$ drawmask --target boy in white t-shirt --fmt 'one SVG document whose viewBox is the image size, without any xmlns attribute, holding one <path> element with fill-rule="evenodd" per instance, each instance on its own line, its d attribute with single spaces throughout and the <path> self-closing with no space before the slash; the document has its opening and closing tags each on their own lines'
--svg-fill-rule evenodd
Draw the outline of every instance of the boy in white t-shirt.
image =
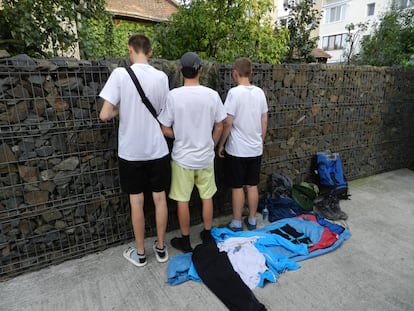
<svg viewBox="0 0 414 311">
<path fill-rule="evenodd" d="M 184 78 L 184 86 L 171 90 L 167 97 L 166 107 L 158 117 L 165 135 L 175 139 L 171 155 L 172 160 L 171 165 L 172 174 L 171 187 L 169 197 L 177 201 L 177 210 L 181 233 L 182 237 L 174 237 L 170 245 L 184 252 L 191 252 L 192 248 L 189 237 L 190 221 L 189 201 L 193 188 L 197 187 L 202 203 L 202 214 L 204 226 L 201 236 L 203 240 L 211 237 L 210 233 L 213 219 L 213 196 L 217 190 L 215 182 L 214 165 L 214 148 L 220 138 L 223 127 L 222 121 L 227 117 L 219 94 L 211 88 L 200 85 L 199 79 L 202 71 L 202 60 L 196 53 L 188 52 L 180 58 L 180 69 Z"/>
<path fill-rule="evenodd" d="M 225 160 L 225 184 L 232 189 L 232 197 L 233 219 L 227 226 L 234 231 L 243 231 L 242 213 L 245 202 L 245 188 L 247 193 L 247 199 L 249 210 L 249 216 L 244 219 L 245 224 L 250 231 L 256 229 L 256 215 L 258 204 L 259 195 L 257 186 L 259 182 L 263 145 L 267 129 L 267 114 L 268 108 L 266 98 L 262 89 L 249 83 L 252 72 L 252 68 L 250 60 L 246 58 L 240 58 L 235 62 L 232 74 L 237 86 L 230 89 L 226 98 L 224 105 L 227 113 L 227 117 L 224 122 L 224 126 L 223 133 L 218 145 L 218 155 Z"/>
<path fill-rule="evenodd" d="M 170 164 L 168 147 L 158 122 L 144 104 L 132 80 L 125 68 L 116 68 L 111 74 L 100 94 L 104 101 L 99 117 L 104 123 L 119 115 L 118 146 L 119 169 L 121 189 L 129 195 L 131 211 L 131 218 L 135 237 L 136 247 L 131 247 L 124 251 L 123 256 L 135 266 L 143 266 L 147 264 L 144 246 L 145 223 L 144 210 L 144 190 L 148 187 L 152 192 L 155 207 L 157 239 L 152 247 L 158 262 L 164 262 L 168 261 L 168 252 L 164 243 L 168 214 L 166 195 L 170 179 Z M 130 37 L 128 43 L 129 56 L 132 64 L 131 68 L 141 84 L 144 91 L 158 114 L 164 108 L 166 97 L 169 91 L 168 78 L 165 73 L 149 65 L 148 60 L 152 55 L 151 42 L 146 36 L 137 34 Z"/>
</svg>

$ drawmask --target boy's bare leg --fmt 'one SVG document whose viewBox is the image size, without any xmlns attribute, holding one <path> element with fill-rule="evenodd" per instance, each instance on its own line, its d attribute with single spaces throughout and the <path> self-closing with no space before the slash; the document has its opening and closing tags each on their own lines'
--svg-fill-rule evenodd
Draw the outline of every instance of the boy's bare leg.
<svg viewBox="0 0 414 311">
<path fill-rule="evenodd" d="M 257 186 L 247 186 L 247 196 L 249 211 L 249 217 L 254 218 L 256 215 L 257 210 L 258 206 L 258 201 L 259 197 L 258 188 Z"/>
<path fill-rule="evenodd" d="M 211 230 L 212 226 L 213 218 L 213 202 L 212 198 L 208 198 L 210 199 L 203 199 L 202 202 L 202 216 L 205 230 Z"/>
<path fill-rule="evenodd" d="M 183 202 L 177 201 L 177 210 L 180 229 L 182 237 L 176 237 L 171 240 L 171 246 L 184 252 L 191 252 L 192 249 L 189 236 L 190 232 L 190 221 L 189 202 Z"/>
<path fill-rule="evenodd" d="M 182 202 L 178 201 L 177 204 L 177 211 L 180 229 L 182 235 L 187 236 L 190 234 L 190 217 L 189 206 L 189 202 Z"/>
<path fill-rule="evenodd" d="M 144 240 L 145 230 L 145 220 L 143 208 L 144 202 L 144 193 L 138 194 L 129 194 L 130 201 L 131 213 L 131 218 L 134 234 L 137 250 L 137 254 L 145 254 Z"/>
<path fill-rule="evenodd" d="M 242 219 L 242 214 L 245 201 L 245 193 L 243 188 L 233 188 L 232 191 L 232 203 L 233 215 L 233 219 L 236 220 L 241 221 Z"/>
<path fill-rule="evenodd" d="M 164 248 L 166 230 L 167 228 L 168 214 L 168 210 L 166 196 L 165 191 L 160 192 L 153 192 L 153 199 L 155 207 L 156 231 L 157 229 L 157 242 L 156 247 L 160 249 Z"/>
</svg>

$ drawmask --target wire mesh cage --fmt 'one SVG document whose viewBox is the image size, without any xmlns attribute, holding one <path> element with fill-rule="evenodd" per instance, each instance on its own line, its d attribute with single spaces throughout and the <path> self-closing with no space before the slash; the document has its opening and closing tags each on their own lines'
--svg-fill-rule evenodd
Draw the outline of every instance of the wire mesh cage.
<svg viewBox="0 0 414 311">
<path fill-rule="evenodd" d="M 130 64 L 124 59 L 81 61 L 64 58 L 41 60 L 32 59 L 24 55 L 0 60 L 0 280 L 125 242 L 133 238 L 128 197 L 120 191 L 118 171 L 117 148 L 117 120 L 102 124 L 98 117 L 102 102 L 98 95 L 113 68 Z M 264 189 L 267 176 L 274 172 L 284 173 L 297 182 L 309 178 L 311 156 L 327 149 L 341 154 L 347 179 L 352 179 L 411 165 L 413 161 L 414 74 L 412 70 L 367 68 L 347 66 L 254 64 L 252 83 L 264 89 L 268 102 L 268 131 L 263 154 L 260 188 Z M 234 86 L 230 65 L 205 62 L 202 83 L 218 90 L 224 102 L 228 90 Z M 214 217 L 231 213 L 231 198 L 223 183 L 223 161 L 215 159 L 217 191 L 214 197 Z M 177 62 L 153 60 L 152 65 L 168 74 L 171 89 L 182 84 Z M 145 200 L 146 235 L 155 235 L 155 214 L 152 200 Z M 202 222 L 201 202 L 195 189 L 191 199 L 191 224 Z M 169 203 L 169 230 L 178 228 L 175 202 Z"/>
</svg>

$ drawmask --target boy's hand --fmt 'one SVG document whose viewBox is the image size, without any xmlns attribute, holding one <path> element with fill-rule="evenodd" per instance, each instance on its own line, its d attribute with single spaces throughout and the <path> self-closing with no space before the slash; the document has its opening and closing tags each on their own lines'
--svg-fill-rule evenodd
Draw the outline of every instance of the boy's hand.
<svg viewBox="0 0 414 311">
<path fill-rule="evenodd" d="M 224 158 L 225 157 L 224 152 L 224 146 L 219 146 L 217 149 L 217 153 L 220 158 Z"/>
</svg>

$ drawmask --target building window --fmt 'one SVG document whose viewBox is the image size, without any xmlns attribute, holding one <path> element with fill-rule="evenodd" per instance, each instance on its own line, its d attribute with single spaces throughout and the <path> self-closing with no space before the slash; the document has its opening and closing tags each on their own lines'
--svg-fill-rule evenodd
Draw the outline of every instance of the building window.
<svg viewBox="0 0 414 311">
<path fill-rule="evenodd" d="M 333 4 L 338 4 L 348 1 L 346 0 L 323 0 L 323 1 L 322 5 L 324 6 L 335 5 Z"/>
<path fill-rule="evenodd" d="M 335 35 L 329 36 L 324 36 L 322 39 L 322 46 L 323 50 L 333 50 L 344 49 L 346 44 L 346 34 L 339 34 Z"/>
<path fill-rule="evenodd" d="M 409 7 L 414 6 L 414 0 L 395 0 L 395 3 L 399 9 L 404 9 Z"/>
<path fill-rule="evenodd" d="M 373 16 L 375 11 L 375 3 L 371 3 L 367 5 L 367 16 Z"/>
<path fill-rule="evenodd" d="M 325 9 L 325 15 L 326 13 L 325 19 L 325 23 L 329 23 L 338 22 L 344 20 L 346 15 L 346 5 L 338 5 L 340 6 L 329 7 Z"/>
</svg>

